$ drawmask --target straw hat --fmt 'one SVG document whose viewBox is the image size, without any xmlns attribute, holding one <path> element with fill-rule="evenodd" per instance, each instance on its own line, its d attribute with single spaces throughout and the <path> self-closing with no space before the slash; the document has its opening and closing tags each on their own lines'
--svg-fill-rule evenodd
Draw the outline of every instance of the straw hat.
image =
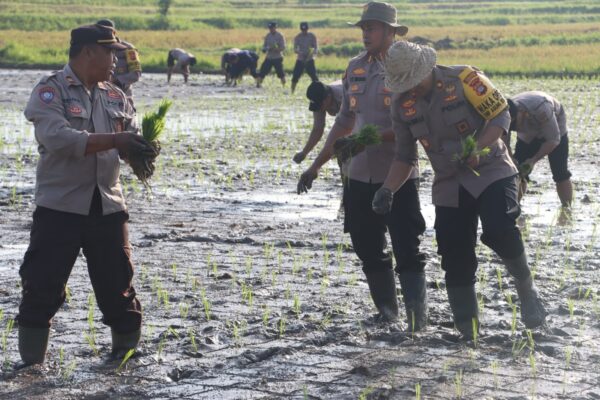
<svg viewBox="0 0 600 400">
<path fill-rule="evenodd" d="M 348 22 L 349 25 L 359 26 L 364 22 L 370 20 L 380 21 L 392 27 L 396 28 L 396 33 L 401 36 L 405 35 L 408 31 L 408 27 L 397 24 L 397 12 L 395 7 L 389 3 L 372 1 L 363 6 L 363 12 L 360 20 L 355 23 Z"/>
<path fill-rule="evenodd" d="M 426 46 L 422 46 L 411 42 L 403 41 L 398 41 L 389 48 L 384 63 L 385 75 L 385 86 L 393 92 L 403 93 L 416 87 L 432 70 L 436 64 L 436 52 L 433 48 Z"/>
</svg>

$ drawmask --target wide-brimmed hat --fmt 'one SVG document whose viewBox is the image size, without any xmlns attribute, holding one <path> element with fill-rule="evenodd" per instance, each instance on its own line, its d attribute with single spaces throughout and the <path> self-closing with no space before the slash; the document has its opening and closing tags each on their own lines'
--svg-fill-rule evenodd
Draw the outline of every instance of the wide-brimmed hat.
<svg viewBox="0 0 600 400">
<path fill-rule="evenodd" d="M 385 77 L 385 86 L 393 92 L 402 93 L 409 91 L 418 85 L 433 69 L 436 64 L 436 51 L 432 48 L 427 46 L 423 46 L 407 41 L 398 41 L 391 46 L 388 50 L 384 61 Z"/>
<path fill-rule="evenodd" d="M 397 23 L 397 12 L 395 7 L 389 3 L 372 1 L 363 6 L 363 12 L 360 20 L 355 23 L 348 22 L 348 24 L 356 26 L 361 26 L 363 22 L 371 20 L 379 21 L 396 28 L 396 33 L 401 36 L 405 35 L 408 31 L 408 27 Z"/>
</svg>

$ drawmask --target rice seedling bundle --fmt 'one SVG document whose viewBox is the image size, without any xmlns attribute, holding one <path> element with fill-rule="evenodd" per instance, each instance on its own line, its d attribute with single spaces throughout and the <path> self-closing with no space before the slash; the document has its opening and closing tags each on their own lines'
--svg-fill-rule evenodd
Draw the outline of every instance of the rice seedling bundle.
<svg viewBox="0 0 600 400">
<path fill-rule="evenodd" d="M 490 148 L 487 146 L 481 149 L 477 150 L 477 142 L 473 134 L 468 136 L 464 139 L 461 139 L 461 150 L 460 154 L 455 154 L 452 159 L 461 163 L 467 166 L 476 176 L 481 176 L 478 172 L 466 164 L 467 160 L 473 157 L 484 157 L 490 153 Z"/>
</svg>

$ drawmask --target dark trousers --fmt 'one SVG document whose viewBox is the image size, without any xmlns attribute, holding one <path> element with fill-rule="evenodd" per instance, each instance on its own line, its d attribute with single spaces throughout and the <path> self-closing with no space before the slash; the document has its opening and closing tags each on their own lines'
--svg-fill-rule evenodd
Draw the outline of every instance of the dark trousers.
<svg viewBox="0 0 600 400">
<path fill-rule="evenodd" d="M 277 75 L 280 79 L 285 79 L 285 74 L 283 68 L 283 58 L 279 58 L 277 59 L 265 59 L 262 64 L 260 69 L 259 76 L 263 78 L 270 73 L 272 68 L 274 67 Z"/>
<path fill-rule="evenodd" d="M 459 190 L 459 204 L 458 208 L 436 206 L 436 217 L 435 226 L 438 251 L 442 259 L 442 267 L 446 274 L 446 284 L 450 287 L 468 286 L 475 283 L 475 276 L 478 265 L 475 250 L 478 222 L 481 218 L 482 228 L 481 241 L 498 254 L 501 258 L 512 259 L 516 258 L 523 253 L 524 247 L 519 229 L 516 225 L 516 220 L 520 214 L 519 204 L 517 198 L 517 186 L 515 177 L 508 177 L 497 181 L 488 186 L 479 197 L 475 198 L 461 186 Z"/>
<path fill-rule="evenodd" d="M 559 145 L 552 151 L 548 154 L 548 159 L 554 182 L 559 183 L 568 180 L 572 175 L 568 168 L 569 143 L 567 133 L 561 137 Z M 544 142 L 544 139 L 535 139 L 530 143 L 526 143 L 518 138 L 515 147 L 514 157 L 519 164 L 523 162 L 536 154 Z"/>
<path fill-rule="evenodd" d="M 119 212 L 105 216 L 97 209 L 87 216 L 57 211 L 38 206 L 34 212 L 29 246 L 20 269 L 23 295 L 17 318 L 19 325 L 32 328 L 48 328 L 53 317 L 65 300 L 65 290 L 68 278 L 81 248 L 87 260 L 88 271 L 98 305 L 103 315 L 103 322 L 119 333 L 130 333 L 140 328 L 142 315 L 140 302 L 136 298 L 136 293 L 132 285 L 133 267 L 130 257 L 131 249 L 128 239 L 127 212 Z"/>
<path fill-rule="evenodd" d="M 425 266 L 425 255 L 419 251 L 420 237 L 425 229 L 425 222 L 420 210 L 420 204 L 418 194 L 418 178 L 406 182 L 395 194 L 391 212 L 383 216 L 376 214 L 372 209 L 371 205 L 375 192 L 380 188 L 382 184 L 372 184 L 351 180 L 347 180 L 344 192 L 345 224 L 345 231 L 349 232 L 355 252 L 363 264 L 363 270 L 366 274 L 371 270 L 392 267 L 392 260 L 390 254 L 385 251 L 387 245 L 385 231 L 389 231 L 394 255 L 396 262 L 396 272 L 401 273 L 407 271 L 422 272 Z"/>
<path fill-rule="evenodd" d="M 313 59 L 306 61 L 297 60 L 294 67 L 292 79 L 292 82 L 298 82 L 304 71 L 308 74 L 313 82 L 318 80 L 314 59 Z"/>
</svg>

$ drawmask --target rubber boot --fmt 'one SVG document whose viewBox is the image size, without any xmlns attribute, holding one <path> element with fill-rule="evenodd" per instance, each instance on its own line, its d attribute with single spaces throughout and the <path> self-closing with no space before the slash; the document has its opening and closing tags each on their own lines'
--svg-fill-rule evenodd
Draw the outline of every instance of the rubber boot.
<svg viewBox="0 0 600 400">
<path fill-rule="evenodd" d="M 540 326 L 544 323 L 547 312 L 535 288 L 531 274 L 529 269 L 525 252 L 523 252 L 520 256 L 514 259 L 502 259 L 508 271 L 514 278 L 518 296 L 521 303 L 521 319 L 527 328 L 535 328 Z"/>
<path fill-rule="evenodd" d="M 409 272 L 402 272 L 399 276 L 407 317 L 408 329 L 411 333 L 424 329 L 427 324 L 428 310 L 425 273 Z"/>
<path fill-rule="evenodd" d="M 453 315 L 455 327 L 465 338 L 470 340 L 474 338 L 474 332 L 479 333 L 478 307 L 476 293 L 474 284 L 469 286 L 453 287 L 447 287 L 448 298 Z"/>
<path fill-rule="evenodd" d="M 385 268 L 365 273 L 369 287 L 371 296 L 377 309 L 379 312 L 382 320 L 390 322 L 398 320 L 398 304 L 395 280 L 395 272 L 391 269 Z"/>
<path fill-rule="evenodd" d="M 292 81 L 291 86 L 291 93 L 293 94 L 295 90 L 297 83 L 296 81 Z"/>
<path fill-rule="evenodd" d="M 127 352 L 132 349 L 136 348 L 140 340 L 141 334 L 141 329 L 129 333 L 123 334 L 118 333 L 111 329 L 112 339 L 112 350 L 111 355 L 116 358 L 120 358 L 124 357 Z"/>
<path fill-rule="evenodd" d="M 50 328 L 31 328 L 19 326 L 18 333 L 18 347 L 21 358 L 25 366 L 44 363 L 49 337 Z"/>
</svg>

